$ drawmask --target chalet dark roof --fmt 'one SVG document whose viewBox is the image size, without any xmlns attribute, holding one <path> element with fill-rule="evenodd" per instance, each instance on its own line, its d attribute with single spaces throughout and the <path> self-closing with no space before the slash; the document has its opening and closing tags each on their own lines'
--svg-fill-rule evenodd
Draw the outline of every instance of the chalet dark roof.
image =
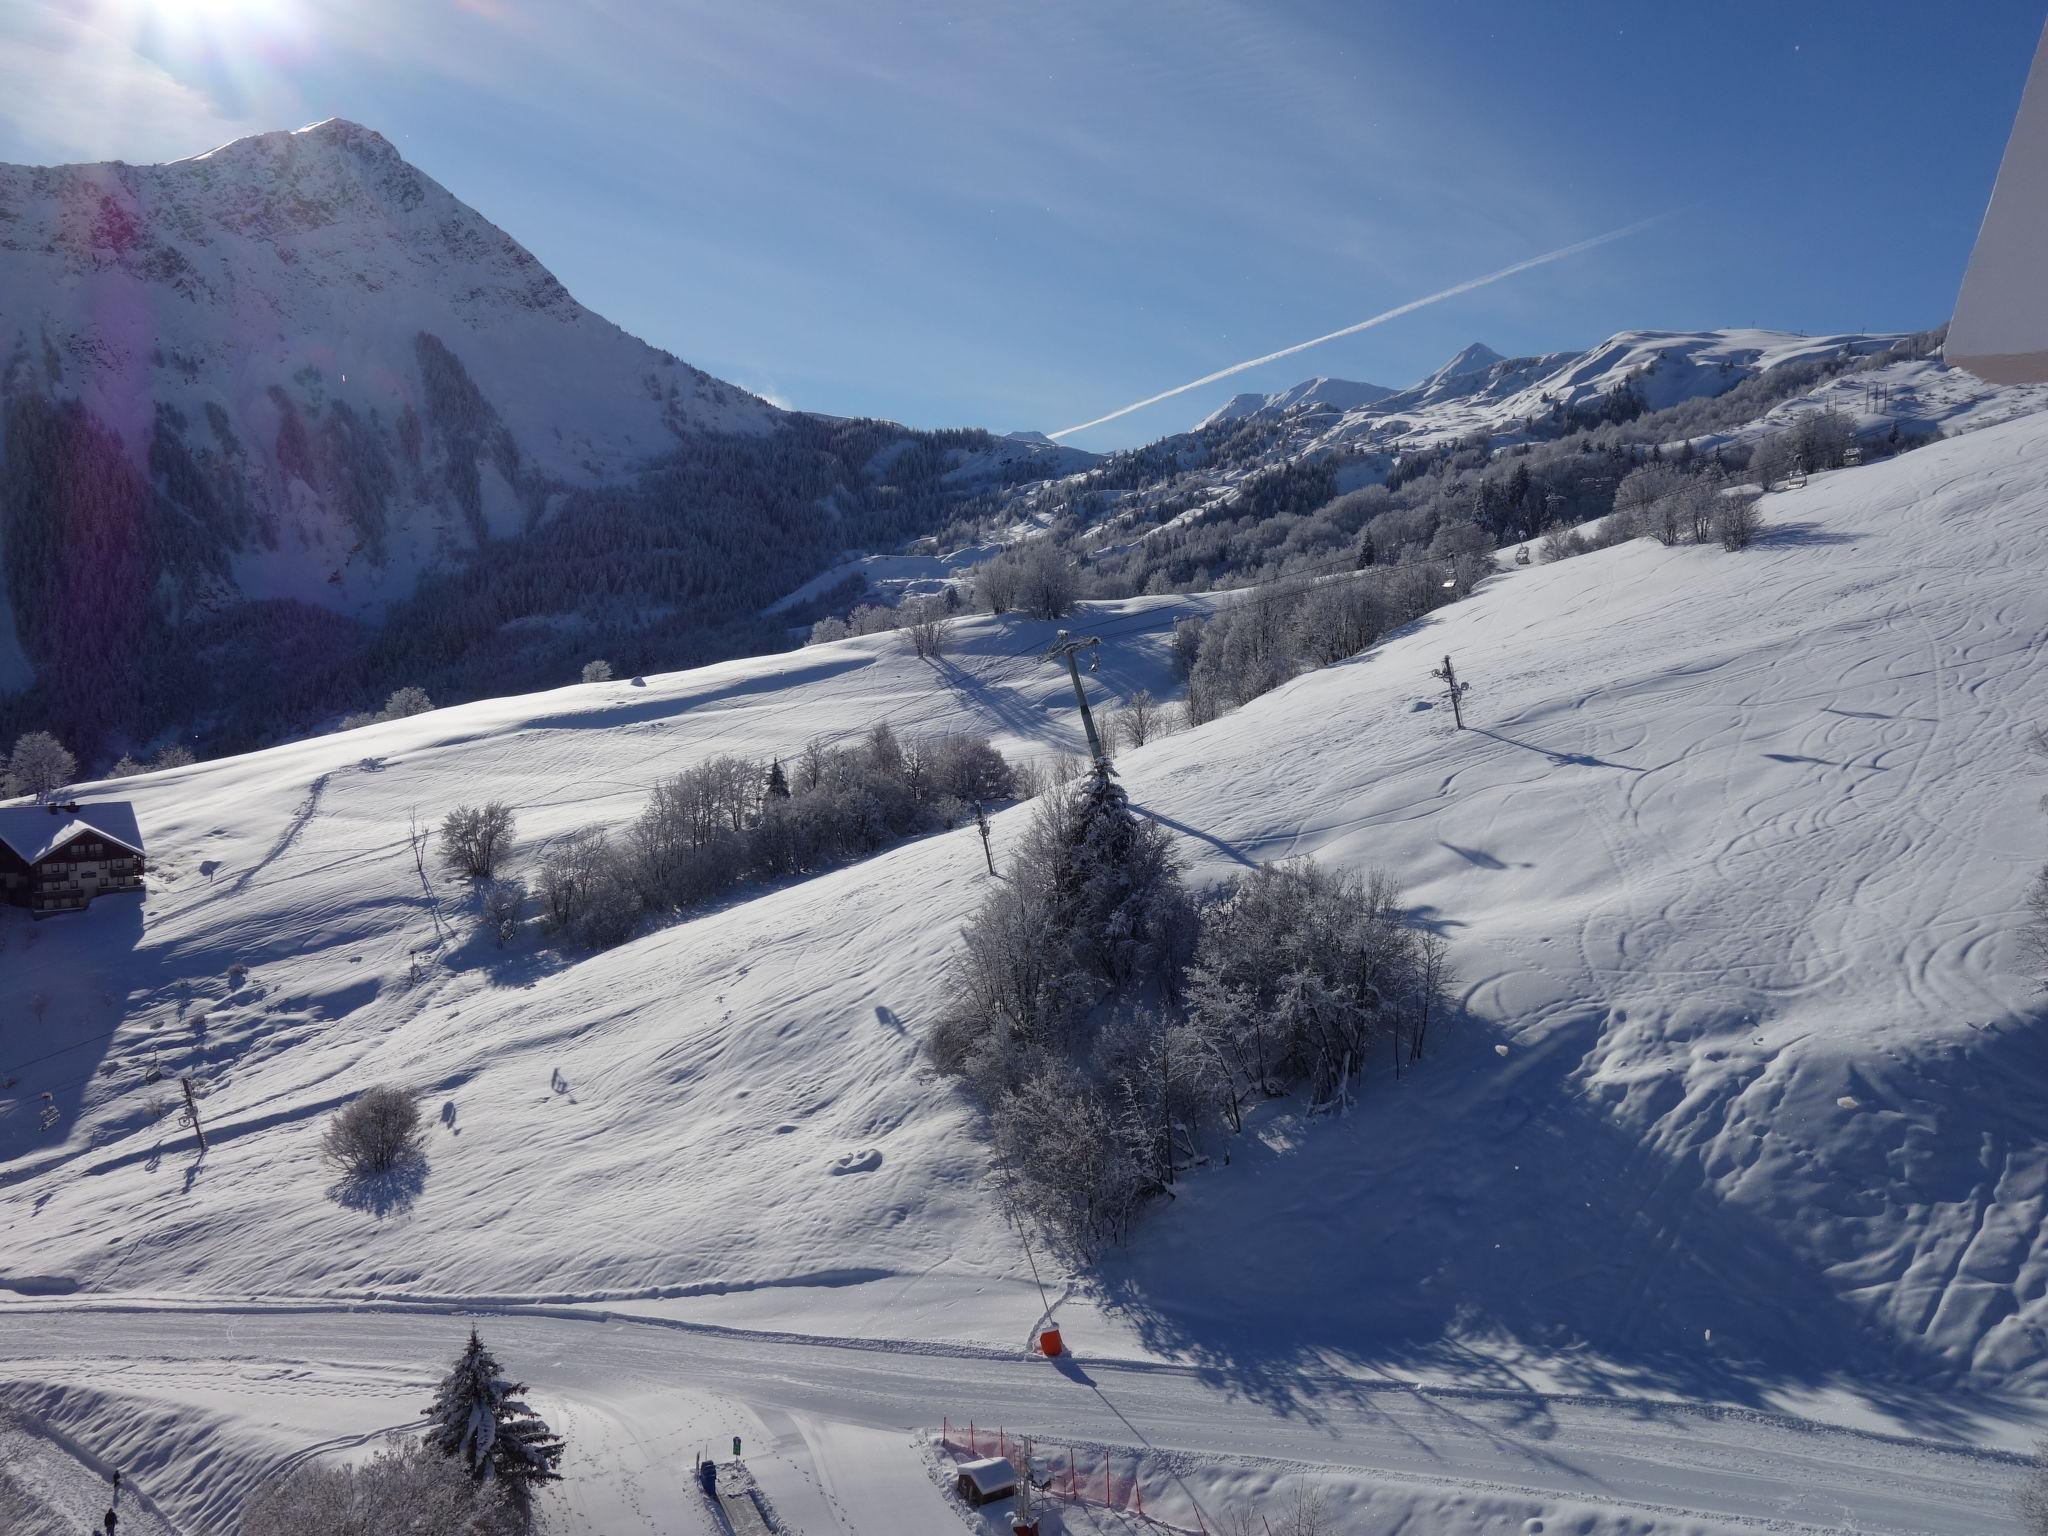
<svg viewBox="0 0 2048 1536">
<path fill-rule="evenodd" d="M 34 865 L 79 835 L 93 832 L 139 855 L 145 851 L 131 802 L 103 802 L 68 806 L 0 806 L 0 839 L 27 864 Z"/>
</svg>

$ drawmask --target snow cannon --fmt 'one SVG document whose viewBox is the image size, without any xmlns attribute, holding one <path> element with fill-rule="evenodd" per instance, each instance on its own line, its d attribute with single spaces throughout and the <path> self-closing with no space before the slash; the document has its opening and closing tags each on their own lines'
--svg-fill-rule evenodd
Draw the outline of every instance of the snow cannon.
<svg viewBox="0 0 2048 1536">
<path fill-rule="evenodd" d="M 1054 1325 L 1042 1330 L 1038 1338 L 1039 1348 L 1046 1358 L 1058 1357 L 1063 1351 L 1063 1342 L 1060 1330 Z"/>
</svg>

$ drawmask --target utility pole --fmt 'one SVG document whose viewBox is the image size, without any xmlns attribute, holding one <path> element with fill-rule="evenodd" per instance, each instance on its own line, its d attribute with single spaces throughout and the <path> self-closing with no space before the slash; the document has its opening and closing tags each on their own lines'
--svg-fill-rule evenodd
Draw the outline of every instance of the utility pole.
<svg viewBox="0 0 2048 1536">
<path fill-rule="evenodd" d="M 1100 636 L 1072 638 L 1067 630 L 1059 630 L 1056 642 L 1040 659 L 1049 661 L 1064 660 L 1068 668 L 1081 713 L 1093 761 L 1099 766 L 1107 767 L 1107 761 L 1082 684 L 1076 654 L 1085 648 L 1091 651 L 1090 671 L 1095 671 L 1099 656 Z"/>
<path fill-rule="evenodd" d="M 189 1074 L 180 1079 L 186 1103 L 186 1109 L 183 1117 L 193 1130 L 202 1156 L 207 1151 L 207 1145 L 200 1117 L 194 1080 Z"/>
<path fill-rule="evenodd" d="M 1431 675 L 1443 681 L 1454 713 L 1455 728 L 1463 730 L 1461 701 L 1463 694 L 1469 690 L 1471 684 L 1458 681 L 1450 656 L 1446 655 L 1441 668 L 1432 670 Z"/>
<path fill-rule="evenodd" d="M 985 857 L 990 875 L 995 877 L 996 871 L 993 861 L 990 843 L 991 829 L 982 803 L 977 799 L 974 806 L 977 825 L 984 848 Z"/>
</svg>

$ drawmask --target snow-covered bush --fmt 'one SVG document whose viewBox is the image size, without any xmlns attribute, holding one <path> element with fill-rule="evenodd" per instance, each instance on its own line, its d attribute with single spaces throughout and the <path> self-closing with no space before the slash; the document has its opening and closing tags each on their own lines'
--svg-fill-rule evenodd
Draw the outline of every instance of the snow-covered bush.
<svg viewBox="0 0 2048 1536">
<path fill-rule="evenodd" d="M 77 768 L 76 759 L 52 733 L 45 731 L 30 731 L 17 738 L 7 762 L 7 774 L 11 793 L 31 795 L 39 801 L 47 801 L 74 778 Z"/>
<path fill-rule="evenodd" d="M 458 807 L 445 814 L 439 830 L 440 855 L 445 866 L 471 879 L 486 880 L 494 877 L 513 840 L 516 822 L 511 808 L 502 801 L 490 801 L 479 807 Z"/>
<path fill-rule="evenodd" d="M 581 681 L 586 684 L 598 683 L 611 680 L 613 675 L 611 665 L 607 660 L 595 659 L 586 663 L 581 670 Z"/>
<path fill-rule="evenodd" d="M 630 938 L 638 923 L 641 901 L 631 881 L 628 852 L 612 842 L 601 829 L 558 840 L 542 860 L 537 875 L 543 922 L 550 932 L 581 948 L 596 949 L 610 948 Z"/>
<path fill-rule="evenodd" d="M 807 643 L 815 645 L 833 642 L 847 638 L 851 632 L 844 620 L 830 615 L 818 620 L 813 624 Z"/>
<path fill-rule="evenodd" d="M 507 879 L 487 881 L 481 895 L 482 925 L 498 946 L 502 947 L 516 935 L 523 913 L 527 893 L 524 885 L 518 880 Z"/>
<path fill-rule="evenodd" d="M 1304 1083 L 1314 1103 L 1327 1100 L 1374 1055 L 1400 1062 L 1417 1053 L 1433 1016 L 1442 1016 L 1447 980 L 1439 948 L 1401 918 L 1395 882 L 1381 871 L 1360 877 L 1303 860 L 1263 867 L 1234 882 L 1203 914 L 1201 940 L 1188 984 L 1190 1020 L 1220 1068 L 1225 1089 L 1243 1101 Z M 1225 1116 L 1235 1121 L 1236 1107 L 1225 1103 Z M 1374 1050 L 1388 1036 L 1390 1049 Z"/>
<path fill-rule="evenodd" d="M 510 1485 L 475 1482 L 460 1463 L 435 1453 L 417 1440 L 393 1440 L 360 1465 L 309 1460 L 256 1493 L 244 1507 L 240 1529 L 242 1536 L 367 1536 L 371 1533 L 417 1533 L 434 1536 L 520 1536 L 536 1528 L 529 1512 L 521 1509 Z"/>
<path fill-rule="evenodd" d="M 1750 546 L 1760 528 L 1759 498 L 1745 488 L 1724 493 L 1717 498 L 1711 529 L 1712 534 L 1728 552 L 1737 552 Z"/>
<path fill-rule="evenodd" d="M 367 1179 L 379 1177 L 424 1156 L 424 1139 L 419 1108 L 413 1096 L 396 1087 L 380 1086 L 367 1089 L 334 1115 L 321 1142 L 322 1157 L 348 1178 Z"/>
<path fill-rule="evenodd" d="M 2022 947 L 2025 958 L 2044 989 L 2048 989 L 2048 868 L 2044 868 L 2035 879 L 2027 898 L 2028 919 L 2022 930 Z"/>
<path fill-rule="evenodd" d="M 395 690 L 388 698 L 384 707 L 376 717 L 380 720 L 398 720 L 430 711 L 435 707 L 425 690 L 416 686 L 407 686 Z"/>
<path fill-rule="evenodd" d="M 936 1063 L 966 1079 L 987 1107 L 999 1165 L 1010 1174 L 1009 1197 L 1029 1215 L 1083 1251 L 1122 1238 L 1146 1199 L 1171 1186 L 1211 1133 L 1242 1131 L 1245 1105 L 1302 1086 L 1314 1108 L 1336 1103 L 1372 1061 L 1392 1062 L 1395 1072 L 1421 1055 L 1432 1023 L 1447 1016 L 1451 977 L 1442 938 L 1405 923 L 1391 879 L 1334 872 L 1307 860 L 1260 869 L 1229 886 L 1200 916 L 1198 937 L 1161 830 L 1135 823 L 1107 775 L 1098 773 L 1076 793 L 1048 797 L 1008 871 L 966 929 L 952 969 L 953 997 L 928 1042 Z"/>
<path fill-rule="evenodd" d="M 495 1482 L 510 1489 L 521 1500 L 536 1485 L 561 1479 L 558 1467 L 564 1443 L 520 1396 L 526 1388 L 506 1380 L 498 1363 L 473 1328 L 462 1354 L 439 1384 L 434 1402 L 426 1408 L 425 1444 L 481 1483 Z"/>
</svg>

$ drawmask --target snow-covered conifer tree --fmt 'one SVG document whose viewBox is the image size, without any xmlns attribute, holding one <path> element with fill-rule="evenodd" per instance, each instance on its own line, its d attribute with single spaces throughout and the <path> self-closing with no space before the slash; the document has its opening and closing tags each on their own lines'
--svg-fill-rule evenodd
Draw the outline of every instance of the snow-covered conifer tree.
<svg viewBox="0 0 2048 1536">
<path fill-rule="evenodd" d="M 525 1387 L 505 1380 L 499 1365 L 473 1328 L 463 1353 L 439 1386 L 435 1400 L 426 1410 L 429 1422 L 424 1437 L 430 1448 L 463 1462 L 477 1481 L 495 1477 L 518 1489 L 561 1478 L 557 1467 L 564 1443 L 520 1396 Z"/>
<path fill-rule="evenodd" d="M 778 759 L 772 761 L 766 784 L 766 796 L 770 799 L 786 800 L 790 798 L 790 789 L 786 775 Z"/>
<path fill-rule="evenodd" d="M 1156 969 L 1169 978 L 1187 945 L 1187 907 L 1169 836 L 1154 823 L 1142 822 L 1131 812 L 1126 794 L 1108 763 L 1097 763 L 1075 799 L 1073 818 L 1067 833 L 1067 856 L 1055 873 L 1055 898 L 1077 950 L 1112 987 L 1121 987 Z"/>
</svg>

